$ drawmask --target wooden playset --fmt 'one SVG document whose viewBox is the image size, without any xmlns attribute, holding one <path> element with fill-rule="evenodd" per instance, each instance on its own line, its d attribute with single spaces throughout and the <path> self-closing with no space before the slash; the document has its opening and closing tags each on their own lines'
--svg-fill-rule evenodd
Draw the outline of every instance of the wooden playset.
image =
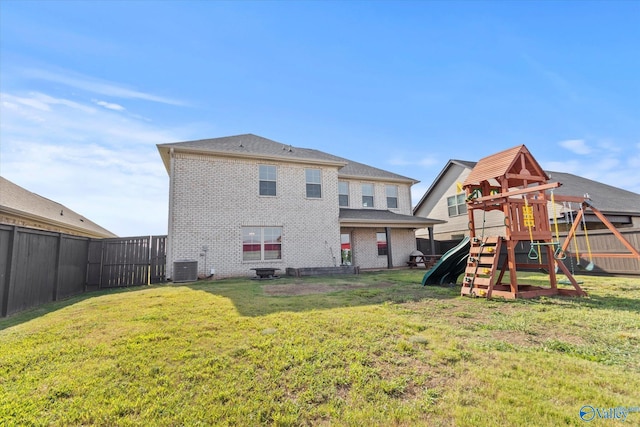
<svg viewBox="0 0 640 427">
<path fill-rule="evenodd" d="M 561 183 L 549 181 L 549 177 L 523 144 L 479 160 L 462 185 L 466 197 L 471 246 L 460 294 L 481 297 L 527 298 L 554 295 L 586 296 L 584 292 L 563 261 L 570 255 L 568 248 L 586 209 L 591 209 L 596 215 L 624 244 L 631 253 L 623 254 L 593 254 L 589 246 L 590 265 L 593 269 L 592 257 L 599 256 L 640 258 L 640 254 L 590 202 L 589 197 L 553 196 L 553 189 L 559 187 Z M 531 263 L 519 263 L 516 258 L 516 246 L 521 242 L 526 242 L 530 248 L 528 259 L 537 261 L 537 267 L 548 273 L 549 287 L 519 283 L 517 269 L 531 269 Z M 580 209 L 564 242 L 560 242 L 555 213 L 553 217 L 555 237 L 552 232 L 548 208 L 550 200 L 554 210 L 557 203 L 578 203 Z M 484 218 L 488 211 L 501 211 L 504 215 L 505 236 L 484 236 Z M 562 272 L 567 279 L 563 281 L 573 287 L 558 288 L 557 272 Z M 483 224 L 480 228 L 476 227 L 475 211 L 482 211 Z M 506 246 L 506 255 L 500 265 L 500 257 L 502 246 Z M 508 280 L 503 281 L 508 271 Z"/>
</svg>

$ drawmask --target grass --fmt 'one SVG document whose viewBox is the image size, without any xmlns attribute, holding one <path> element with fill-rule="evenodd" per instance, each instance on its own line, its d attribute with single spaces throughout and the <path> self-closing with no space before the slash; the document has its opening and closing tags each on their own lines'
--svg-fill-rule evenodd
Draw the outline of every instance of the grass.
<svg viewBox="0 0 640 427">
<path fill-rule="evenodd" d="M 268 282 L 237 279 L 97 292 L 0 320 L 0 425 L 349 425 L 534 426 L 583 425 L 578 412 L 583 405 L 606 408 L 640 406 L 640 279 L 580 276 L 589 298 L 546 298 L 512 301 L 461 298 L 457 287 L 420 287 L 421 271 L 409 270 L 327 278 L 283 279 Z M 322 287 L 322 292 L 291 296 L 269 296 L 262 286 L 279 287 Z M 625 423 L 640 425 L 640 413 L 630 413 Z M 532 274 L 529 281 L 545 280 L 544 276 Z"/>
</svg>

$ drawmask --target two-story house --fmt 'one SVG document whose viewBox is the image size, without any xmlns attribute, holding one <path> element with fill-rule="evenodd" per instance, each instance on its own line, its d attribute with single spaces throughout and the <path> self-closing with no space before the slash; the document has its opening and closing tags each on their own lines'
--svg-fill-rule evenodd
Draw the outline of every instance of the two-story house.
<svg viewBox="0 0 640 427">
<path fill-rule="evenodd" d="M 157 145 L 170 178 L 167 259 L 167 277 L 172 278 L 174 261 L 196 260 L 198 273 L 207 276 L 214 270 L 216 277 L 252 275 L 251 268 L 308 268 L 356 265 L 362 268 L 388 268 L 406 265 L 411 252 L 416 249 L 415 229 L 432 227 L 441 221 L 413 216 L 410 187 L 417 182 L 413 179 L 316 150 L 291 146 L 251 134 Z"/>
</svg>

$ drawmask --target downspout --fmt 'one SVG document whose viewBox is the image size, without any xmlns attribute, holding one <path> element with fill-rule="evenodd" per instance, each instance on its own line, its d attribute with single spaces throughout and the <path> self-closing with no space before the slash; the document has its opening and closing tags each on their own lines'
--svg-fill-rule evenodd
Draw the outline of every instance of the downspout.
<svg viewBox="0 0 640 427">
<path fill-rule="evenodd" d="M 393 267 L 392 246 L 391 243 L 391 228 L 386 226 L 385 231 L 387 243 L 387 261 L 388 265 L 387 268 L 390 269 Z"/>
<path fill-rule="evenodd" d="M 173 278 L 172 263 L 173 259 L 172 246 L 173 246 L 172 242 L 174 234 L 173 226 L 174 224 L 173 218 L 174 212 L 174 175 L 175 173 L 174 148 L 170 148 L 169 153 L 170 160 L 169 173 L 170 182 L 169 185 L 169 195 L 168 218 L 168 231 L 166 251 L 167 254 L 166 259 L 166 278 Z"/>
</svg>

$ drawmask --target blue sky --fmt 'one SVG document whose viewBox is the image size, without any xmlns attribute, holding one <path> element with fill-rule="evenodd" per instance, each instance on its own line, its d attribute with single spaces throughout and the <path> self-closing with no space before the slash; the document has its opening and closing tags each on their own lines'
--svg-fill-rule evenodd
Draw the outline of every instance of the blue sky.
<svg viewBox="0 0 640 427">
<path fill-rule="evenodd" d="M 449 159 L 472 160 L 524 143 L 545 169 L 572 173 L 640 193 L 640 2 L 634 1 L 387 2 L 383 1 L 268 2 L 148 1 L 1 1 L 0 6 L 0 174 L 19 185 L 67 206 L 121 236 L 167 233 L 168 178 L 155 144 L 250 133 L 295 146 L 317 149 L 418 179 L 412 195 L 416 203 Z"/>
</svg>

